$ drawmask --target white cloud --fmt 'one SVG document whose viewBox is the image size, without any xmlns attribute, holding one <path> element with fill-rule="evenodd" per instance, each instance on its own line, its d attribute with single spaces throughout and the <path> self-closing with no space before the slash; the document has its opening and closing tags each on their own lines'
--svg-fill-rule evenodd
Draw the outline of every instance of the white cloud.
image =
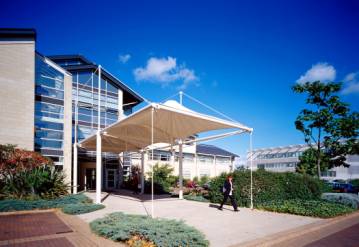
<svg viewBox="0 0 359 247">
<path fill-rule="evenodd" d="M 124 64 L 128 62 L 130 60 L 131 56 L 130 54 L 125 54 L 123 55 L 119 55 L 118 58 L 120 62 Z"/>
<path fill-rule="evenodd" d="M 300 76 L 300 78 L 295 82 L 299 83 L 312 82 L 317 81 L 326 82 L 335 80 L 336 75 L 336 71 L 335 68 L 327 63 L 318 63 L 314 65 L 305 73 L 306 74 Z"/>
<path fill-rule="evenodd" d="M 342 94 L 346 94 L 359 93 L 359 72 L 354 72 L 356 73 L 351 73 L 346 76 L 343 81 L 344 81 L 344 87 L 342 91 Z"/>
<path fill-rule="evenodd" d="M 177 65 L 177 59 L 170 56 L 166 58 L 161 58 L 153 57 L 149 58 L 145 67 L 141 67 L 137 68 L 133 71 L 136 81 L 148 81 L 152 82 L 159 83 L 163 86 L 169 85 L 171 83 L 177 81 L 182 81 L 182 84 L 178 88 L 184 90 L 190 83 L 200 80 L 195 74 L 194 70 L 188 69 L 185 64 L 181 65 Z"/>
</svg>

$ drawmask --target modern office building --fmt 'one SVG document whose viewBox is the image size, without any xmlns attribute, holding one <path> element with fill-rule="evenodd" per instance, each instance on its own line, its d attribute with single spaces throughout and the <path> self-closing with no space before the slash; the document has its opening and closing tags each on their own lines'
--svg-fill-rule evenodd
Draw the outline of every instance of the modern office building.
<svg viewBox="0 0 359 247">
<path fill-rule="evenodd" d="M 1 87 L 0 110 L 2 117 L 0 123 L 0 144 L 14 144 L 21 148 L 38 151 L 45 156 L 50 157 L 58 168 L 64 170 L 69 183 L 73 180 L 72 143 L 76 140 L 81 140 L 92 134 L 97 130 L 98 98 L 98 65 L 81 56 L 73 55 L 46 57 L 36 51 L 36 32 L 32 29 L 0 29 L 0 83 Z M 102 67 L 101 72 L 101 114 L 101 128 L 106 127 L 132 112 L 132 108 L 143 101 L 141 97 Z M 116 188 L 115 177 L 120 176 L 120 162 L 118 154 L 103 153 L 103 173 L 105 177 L 103 188 Z M 78 183 L 82 188 L 95 177 L 95 165 L 93 153 L 82 150 L 79 154 L 79 165 Z M 86 173 L 90 179 L 85 182 Z"/>
<path fill-rule="evenodd" d="M 306 144 L 302 144 L 300 145 L 294 145 L 279 147 L 265 148 L 253 150 L 252 155 L 248 151 L 247 156 L 247 167 L 250 167 L 251 158 L 253 158 L 253 169 L 264 169 L 269 171 L 278 172 L 296 172 L 296 167 L 299 162 L 299 156 L 310 147 Z M 347 155 L 347 162 L 351 166 L 347 168 L 343 167 L 336 167 L 322 173 L 321 175 L 323 179 L 327 180 L 344 179 L 342 180 L 354 179 L 359 178 L 359 155 Z"/>
<path fill-rule="evenodd" d="M 57 167 L 64 170 L 69 183 L 73 184 L 74 174 L 73 144 L 82 140 L 96 132 L 98 128 L 98 96 L 100 91 L 100 129 L 108 126 L 132 113 L 133 108 L 144 100 L 141 96 L 105 69 L 101 67 L 101 79 L 100 84 L 98 65 L 81 55 L 67 55 L 45 56 L 36 51 L 36 32 L 32 29 L 0 29 L 0 112 L 1 116 L 0 125 L 0 144 L 14 144 L 21 148 L 36 151 L 52 159 Z M 198 176 L 214 176 L 233 169 L 233 161 L 236 155 L 219 148 L 208 145 L 189 145 L 184 148 L 184 178 L 191 178 Z M 131 165 L 139 163 L 139 155 L 127 152 L 122 154 L 108 153 L 103 153 L 102 158 L 103 189 L 108 190 L 119 188 L 124 176 L 128 176 Z M 90 152 L 80 148 L 78 152 L 77 178 L 79 190 L 95 188 L 96 174 L 96 156 L 94 152 Z M 147 167 L 153 163 L 168 163 L 174 166 L 175 174 L 178 174 L 178 150 L 156 150 L 153 157 L 146 156 Z"/>
<path fill-rule="evenodd" d="M 234 168 L 234 159 L 239 156 L 235 154 L 213 145 L 202 144 L 183 145 L 183 177 L 186 179 L 192 179 L 195 177 L 199 178 L 204 176 L 213 177 L 217 176 L 224 172 L 231 172 Z M 174 169 L 173 175 L 179 175 L 179 167 L 178 148 L 171 151 L 160 149 L 154 151 L 153 156 L 151 152 L 144 155 L 145 165 L 145 173 L 149 172 L 151 165 L 157 164 L 161 165 L 168 164 Z M 131 164 L 140 167 L 141 165 L 141 155 L 136 153 L 130 153 Z M 125 167 L 125 175 L 129 174 L 130 170 L 130 167 Z"/>
</svg>

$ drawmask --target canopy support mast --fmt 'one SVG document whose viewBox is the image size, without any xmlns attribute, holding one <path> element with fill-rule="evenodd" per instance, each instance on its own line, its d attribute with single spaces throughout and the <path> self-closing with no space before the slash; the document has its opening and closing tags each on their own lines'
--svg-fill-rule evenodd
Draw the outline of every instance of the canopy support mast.
<svg viewBox="0 0 359 247">
<path fill-rule="evenodd" d="M 154 150 L 153 146 L 154 142 L 154 108 L 152 105 L 151 110 L 151 146 L 152 148 L 151 157 L 152 155 L 151 159 L 152 163 L 151 161 L 151 217 L 154 218 L 154 166 L 153 162 L 154 158 Z"/>
<path fill-rule="evenodd" d="M 183 144 L 182 140 L 179 140 L 179 199 L 183 199 Z"/>
<path fill-rule="evenodd" d="M 102 156 L 101 151 L 102 147 L 101 138 L 101 65 L 99 65 L 98 68 L 98 127 L 96 137 L 96 202 L 97 204 L 101 204 L 102 174 Z"/>
<path fill-rule="evenodd" d="M 250 209 L 253 209 L 253 162 L 252 145 L 252 135 L 253 131 L 251 131 L 250 134 Z"/>
</svg>

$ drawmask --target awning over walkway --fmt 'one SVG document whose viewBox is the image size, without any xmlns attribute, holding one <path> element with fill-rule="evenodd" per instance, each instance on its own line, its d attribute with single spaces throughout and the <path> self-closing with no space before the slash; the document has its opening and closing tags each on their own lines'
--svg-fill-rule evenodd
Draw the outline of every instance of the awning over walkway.
<svg viewBox="0 0 359 247">
<path fill-rule="evenodd" d="M 136 151 L 144 149 L 152 144 L 152 134 L 153 136 L 153 143 L 163 143 L 176 144 L 176 140 L 182 139 L 183 140 L 192 135 L 212 130 L 227 129 L 239 129 L 245 132 L 252 132 L 251 128 L 237 122 L 229 121 L 196 112 L 185 107 L 174 100 L 170 100 L 162 104 L 153 103 L 106 128 L 101 130 L 102 136 L 102 152 L 111 152 L 120 153 L 126 151 Z M 91 150 L 96 150 L 96 134 L 80 142 L 81 147 Z"/>
</svg>

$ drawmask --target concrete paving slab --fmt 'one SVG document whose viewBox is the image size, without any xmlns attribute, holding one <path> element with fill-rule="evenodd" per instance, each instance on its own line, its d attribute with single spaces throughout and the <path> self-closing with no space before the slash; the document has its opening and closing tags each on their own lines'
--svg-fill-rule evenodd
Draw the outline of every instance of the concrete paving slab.
<svg viewBox="0 0 359 247">
<path fill-rule="evenodd" d="M 256 210 L 251 210 L 247 208 L 240 208 L 240 212 L 234 212 L 231 207 L 225 206 L 224 211 L 219 211 L 216 206 L 209 203 L 204 203 L 184 200 L 180 200 L 175 198 L 157 198 L 154 202 L 154 211 L 155 217 L 182 220 L 189 225 L 193 226 L 205 234 L 211 246 L 220 247 L 235 245 L 253 240 L 277 233 L 316 222 L 322 221 L 321 219 L 268 212 Z M 111 194 L 102 202 L 107 208 L 97 211 L 77 216 L 86 221 L 90 222 L 95 219 L 103 217 L 108 214 L 114 212 L 121 212 L 135 214 L 149 215 L 151 212 L 151 203 L 148 196 L 140 197 L 142 196 L 133 197 L 127 193 L 121 194 Z M 95 198 L 95 193 L 86 193 L 91 198 Z"/>
</svg>

